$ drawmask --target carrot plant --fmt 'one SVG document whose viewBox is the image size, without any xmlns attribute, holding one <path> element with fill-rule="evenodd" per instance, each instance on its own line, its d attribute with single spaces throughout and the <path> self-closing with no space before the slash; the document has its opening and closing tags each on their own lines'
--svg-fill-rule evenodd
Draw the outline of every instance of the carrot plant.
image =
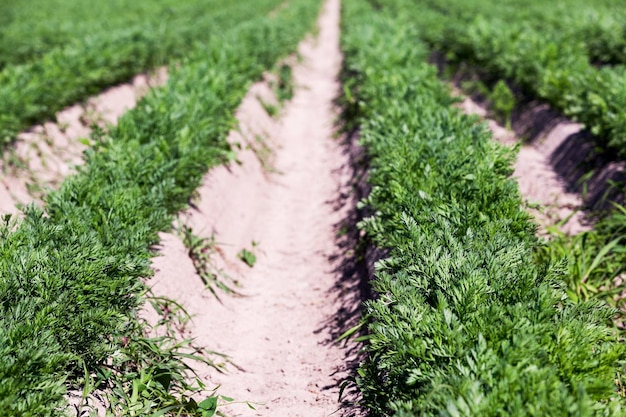
<svg viewBox="0 0 626 417">
<path fill-rule="evenodd" d="M 626 13 L 620 0 L 603 0 L 590 2 L 582 0 L 566 0 L 559 2 L 545 2 L 538 0 L 530 0 L 520 7 L 519 3 L 509 1 L 477 0 L 470 1 L 456 0 L 419 0 L 421 5 L 438 13 L 443 14 L 463 25 L 469 25 L 475 20 L 483 18 L 489 20 L 496 19 L 509 22 L 515 25 L 521 24 L 529 30 L 541 30 L 549 37 L 558 37 L 572 44 L 580 44 L 582 52 L 586 55 L 589 61 L 597 65 L 614 65 L 626 63 L 626 41 L 624 35 L 626 27 L 624 20 Z"/>
<path fill-rule="evenodd" d="M 368 2 L 344 0 L 342 43 L 345 59 L 343 99 L 349 126 L 359 126 L 361 141 L 369 155 L 371 193 L 363 202 L 371 214 L 359 224 L 376 247 L 387 250 L 388 256 L 378 262 L 373 287 L 378 297 L 367 303 L 363 320 L 368 330 L 365 351 L 367 358 L 357 372 L 356 382 L 363 395 L 362 404 L 375 416 L 418 416 L 566 416 L 624 415 L 624 408 L 619 387 L 626 351 L 610 321 L 617 312 L 596 299 L 574 303 L 566 294 L 564 280 L 566 272 L 562 264 L 533 260 L 533 252 L 540 243 L 535 236 L 536 227 L 525 212 L 512 173 L 513 151 L 494 142 L 488 128 L 456 110 L 445 86 L 437 80 L 436 69 L 426 64 L 428 49 L 420 40 L 420 29 L 415 27 L 407 8 L 385 8 L 391 1 Z"/>
<path fill-rule="evenodd" d="M 170 26 L 174 21 L 182 18 L 189 19 L 195 13 L 205 12 L 207 7 L 219 7 L 219 3 L 213 0 L 201 2 L 192 0 L 181 1 L 169 0 L 155 0 L 148 2 L 141 2 L 126 0 L 111 0 L 94 3 L 89 3 L 73 0 L 26 0 L 18 2 L 3 0 L 0 4 L 2 14 L 0 20 L 0 68 L 32 62 L 54 49 L 78 41 L 82 38 L 102 36 L 109 32 L 115 32 L 130 27 L 150 26 L 153 30 L 163 33 L 165 26 Z"/>
</svg>

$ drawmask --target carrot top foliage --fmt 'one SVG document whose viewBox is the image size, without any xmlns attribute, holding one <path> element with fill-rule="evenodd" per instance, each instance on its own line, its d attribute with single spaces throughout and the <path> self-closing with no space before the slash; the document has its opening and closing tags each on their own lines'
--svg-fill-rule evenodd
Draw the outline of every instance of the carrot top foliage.
<svg viewBox="0 0 626 417">
<path fill-rule="evenodd" d="M 563 265 L 533 262 L 533 249 L 538 245 L 534 226 L 523 209 L 516 183 L 510 177 L 514 152 L 492 141 L 488 128 L 456 110 L 445 86 L 438 81 L 435 68 L 426 64 L 428 53 L 411 18 L 410 3 L 402 0 L 377 0 L 374 7 L 367 2 L 345 0 L 342 45 L 345 56 L 345 112 L 360 126 L 360 135 L 370 159 L 371 194 L 364 201 L 374 214 L 360 224 L 377 247 L 389 249 L 389 257 L 378 262 L 373 288 L 379 297 L 368 303 L 364 320 L 370 330 L 365 343 L 368 359 L 359 369 L 357 383 L 363 394 L 363 403 L 374 415 L 425 416 L 576 416 L 621 415 L 625 412 L 614 381 L 623 364 L 626 351 L 609 323 L 615 311 L 595 300 L 574 304 L 564 292 Z"/>
</svg>

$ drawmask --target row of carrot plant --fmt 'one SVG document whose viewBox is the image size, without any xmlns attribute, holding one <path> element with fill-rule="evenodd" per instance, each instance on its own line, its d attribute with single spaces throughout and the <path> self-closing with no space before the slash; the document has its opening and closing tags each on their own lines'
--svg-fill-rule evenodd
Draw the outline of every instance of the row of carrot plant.
<svg viewBox="0 0 626 417">
<path fill-rule="evenodd" d="M 234 123 L 233 112 L 251 83 L 282 56 L 292 51 L 311 25 L 319 7 L 316 0 L 294 0 L 267 16 L 258 15 L 245 23 L 236 23 L 244 17 L 279 4 L 272 0 L 242 2 L 213 17 L 217 26 L 226 30 L 195 46 L 188 58 L 172 70 L 166 86 L 152 91 L 109 132 L 94 133 L 95 146 L 85 153 L 85 165 L 46 198 L 43 208 L 28 206 L 19 222 L 6 217 L 0 233 L 0 415 L 23 416 L 54 416 L 68 414 L 67 389 L 83 390 L 86 396 L 95 390 L 108 394 L 109 413 L 116 415 L 214 415 L 216 396 L 200 401 L 191 397 L 195 389 L 203 387 L 190 383 L 184 348 L 174 340 L 150 337 L 138 313 L 146 299 L 146 288 L 141 279 L 151 275 L 150 262 L 159 232 L 171 229 L 174 214 L 185 206 L 207 169 L 229 157 L 225 136 Z"/>
<path fill-rule="evenodd" d="M 596 68 L 602 64 L 622 64 L 626 46 L 623 35 L 625 26 L 622 18 L 625 11 L 620 2 L 609 0 L 590 2 L 571 0 L 560 2 L 529 1 L 523 9 L 513 2 L 443 0 L 439 1 L 419 0 L 420 13 L 409 13 L 412 23 L 419 26 L 420 36 L 434 49 L 446 52 L 453 70 L 463 68 L 481 76 L 491 90 L 487 94 L 497 115 L 507 120 L 517 98 L 506 85 L 522 87 L 521 96 L 545 99 L 568 115 L 584 122 L 594 135 L 588 139 L 598 144 L 590 158 L 603 153 L 610 159 L 624 159 L 626 148 L 623 135 L 626 117 L 626 73 L 623 66 Z M 561 234 L 556 229 L 549 242 L 538 247 L 534 255 L 539 259 L 566 258 L 568 295 L 574 300 L 599 298 L 623 310 L 625 303 L 620 276 L 626 271 L 626 247 L 624 207 L 617 205 L 614 210 L 594 211 L 593 216 L 599 221 L 593 229 L 573 237 Z M 398 12 L 406 14 L 413 2 L 392 3 Z M 614 198 L 623 199 L 623 184 L 616 184 Z"/>
<path fill-rule="evenodd" d="M 101 37 L 109 32 L 137 29 L 143 26 L 150 26 L 152 30 L 161 33 L 173 24 L 192 24 L 194 18 L 212 8 L 221 6 L 213 0 L 205 1 L 188 0 L 184 1 L 164 0 L 155 0 L 148 2 L 142 2 L 126 0 L 111 0 L 95 3 L 90 3 L 74 0 L 26 0 L 20 1 L 0 0 L 0 69 L 13 65 L 24 64 L 40 58 L 52 49 L 62 47 L 68 44 L 79 42 L 85 37 Z"/>
<path fill-rule="evenodd" d="M 607 30 L 601 29 L 603 20 L 598 23 L 599 27 L 589 28 L 593 17 L 577 11 L 580 2 L 576 0 L 561 2 L 532 2 L 535 11 L 520 12 L 519 4 L 512 2 L 498 2 L 487 0 L 468 2 L 449 0 L 438 2 L 427 0 L 415 0 L 402 3 L 403 13 L 410 14 L 415 25 L 420 27 L 420 36 L 433 49 L 444 53 L 454 69 L 464 65 L 491 85 L 504 82 L 530 99 L 538 99 L 546 102 L 567 116 L 582 123 L 594 136 L 599 147 L 623 159 L 626 155 L 626 70 L 618 58 L 612 57 L 611 50 L 621 57 L 625 47 L 623 43 L 610 46 L 601 42 L 609 50 L 602 51 L 596 46 L 598 39 L 590 35 L 596 32 L 614 36 L 614 26 L 622 23 L 609 24 Z M 602 16 L 621 15 L 623 8 L 615 2 L 608 2 L 603 8 L 598 5 L 597 10 L 604 10 Z M 556 20 L 561 13 L 561 25 L 546 20 L 546 14 Z M 581 7 L 590 14 L 594 9 L 595 2 Z M 598 65 L 598 61 L 616 62 L 620 65 L 608 66 Z M 570 26 L 564 29 L 568 21 Z"/>
<path fill-rule="evenodd" d="M 596 416 L 623 415 L 625 410 L 619 381 L 623 372 L 626 349 L 611 321 L 617 311 L 594 299 L 574 301 L 567 296 L 564 280 L 567 272 L 561 261 L 532 256 L 540 243 L 529 215 L 523 210 L 517 185 L 511 177 L 514 151 L 494 142 L 486 126 L 456 110 L 447 88 L 438 80 L 436 69 L 426 64 L 430 52 L 404 0 L 344 1 L 341 45 L 345 55 L 343 102 L 349 125 L 358 125 L 362 143 L 369 157 L 371 193 L 364 202 L 372 214 L 360 223 L 372 243 L 389 255 L 378 262 L 373 287 L 377 297 L 365 305 L 365 359 L 356 376 L 365 407 L 374 415 L 419 416 L 427 415 L 448 416 Z"/>
<path fill-rule="evenodd" d="M 482 19 L 504 21 L 533 31 L 540 30 L 548 37 L 556 39 L 560 42 L 578 45 L 587 56 L 589 61 L 597 65 L 616 65 L 626 63 L 626 26 L 625 22 L 626 12 L 620 0 L 596 0 L 591 2 L 580 0 L 568 0 L 556 2 L 546 2 L 538 0 L 530 0 L 524 3 L 524 7 L 520 7 L 519 3 L 514 1 L 497 1 L 485 0 L 473 1 L 451 0 L 420 0 L 419 5 L 470 26 L 474 21 Z"/>
<path fill-rule="evenodd" d="M 76 23 L 75 33 L 71 33 L 57 41 L 51 40 L 52 47 L 44 51 L 28 53 L 29 59 L 15 59 L 16 63 L 7 64 L 0 72 L 0 150 L 20 132 L 35 124 L 51 118 L 61 109 L 97 93 L 103 88 L 126 80 L 139 73 L 183 58 L 196 44 L 209 41 L 213 36 L 235 24 L 268 12 L 280 3 L 263 1 L 254 4 L 219 0 L 202 1 L 188 0 L 186 4 L 168 8 L 171 2 L 134 2 L 145 7 L 133 6 L 127 20 L 114 16 L 126 14 L 114 9 L 101 6 L 87 6 L 87 3 L 65 0 L 66 21 L 76 15 L 77 20 L 90 9 L 94 14 L 102 7 L 107 14 L 98 17 L 100 22 L 109 22 L 111 26 L 93 23 L 94 17 L 82 24 Z M 10 42 L 12 38 L 7 32 L 14 28 L 18 33 L 31 28 L 27 19 L 7 26 L 0 43 Z M 35 48 L 40 38 L 48 39 L 44 32 L 41 36 L 32 38 L 26 45 Z M 21 8 L 16 4 L 7 9 L 11 10 Z M 53 14 L 52 19 L 61 21 L 61 17 Z M 118 7 L 127 2 L 120 1 Z"/>
</svg>

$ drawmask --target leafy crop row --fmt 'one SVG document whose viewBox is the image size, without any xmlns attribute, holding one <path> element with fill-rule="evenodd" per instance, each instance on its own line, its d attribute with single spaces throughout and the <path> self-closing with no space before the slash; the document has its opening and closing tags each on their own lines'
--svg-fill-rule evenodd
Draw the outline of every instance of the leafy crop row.
<svg viewBox="0 0 626 417">
<path fill-rule="evenodd" d="M 426 0 L 417 0 L 407 3 L 404 13 L 411 15 L 415 25 L 420 27 L 422 37 L 435 49 L 445 52 L 453 65 L 467 64 L 487 81 L 493 83 L 503 80 L 513 84 L 529 97 L 543 100 L 573 119 L 582 123 L 595 135 L 599 146 L 622 158 L 626 157 L 626 72 L 623 66 L 597 68 L 594 61 L 602 58 L 590 55 L 589 50 L 597 51 L 596 39 L 590 35 L 582 39 L 588 17 L 583 15 L 567 31 L 562 25 L 542 24 L 541 12 L 522 14 L 515 18 L 511 17 L 520 9 L 517 3 L 505 3 L 495 6 L 495 2 L 488 0 L 469 2 L 446 1 L 445 6 Z M 544 2 L 540 10 L 551 9 L 554 16 L 560 9 L 557 2 Z M 606 14 L 613 10 L 618 14 L 621 9 L 616 5 L 607 8 Z M 492 5 L 502 12 L 497 14 L 490 11 Z M 564 16 L 572 9 L 576 6 L 570 4 Z M 615 46 L 616 50 L 622 50 L 624 46 Z M 472 10 L 472 18 L 467 12 L 468 8 Z"/>
<path fill-rule="evenodd" d="M 252 5 L 246 3 L 215 0 L 208 3 L 196 1 L 184 7 L 179 7 L 178 13 L 162 16 L 161 9 L 155 6 L 146 17 L 146 21 L 116 28 L 112 30 L 93 30 L 84 36 L 76 38 L 50 50 L 44 54 L 21 65 L 9 65 L 0 72 L 0 149 L 13 139 L 18 133 L 34 124 L 53 117 L 62 108 L 93 95 L 103 88 L 128 79 L 141 72 L 183 57 L 198 43 L 206 42 L 214 35 L 234 24 L 268 12 L 280 2 L 263 2 Z"/>
<path fill-rule="evenodd" d="M 453 107 L 447 89 L 438 81 L 435 69 L 425 63 L 428 49 L 420 42 L 418 29 L 404 7 L 397 7 L 398 14 L 389 13 L 388 4 L 400 5 L 402 0 L 377 0 L 375 9 L 368 2 L 344 0 L 342 47 L 345 54 L 345 115 L 360 126 L 360 137 L 370 159 L 371 192 L 364 202 L 373 214 L 361 223 L 375 246 L 389 250 L 389 256 L 378 263 L 373 287 L 378 298 L 366 304 L 366 351 L 368 358 L 358 371 L 357 383 L 363 394 L 363 402 L 374 415 L 420 416 L 427 415 L 450 416 L 577 416 L 622 415 L 624 411 L 614 380 L 620 370 L 626 351 L 609 322 L 615 311 L 597 301 L 573 302 L 565 295 L 562 265 L 533 260 L 533 251 L 538 244 L 534 226 L 523 209 L 515 180 L 511 179 L 513 152 L 493 141 L 487 127 Z"/>
<path fill-rule="evenodd" d="M 440 1 L 420 0 L 420 5 L 427 5 L 428 20 L 439 23 L 420 27 L 421 36 L 437 49 L 448 52 L 448 58 L 458 66 L 468 66 L 492 86 L 492 92 L 488 94 L 494 110 L 506 119 L 513 108 L 513 95 L 507 85 L 512 83 L 532 98 L 543 98 L 567 114 L 583 122 L 597 135 L 594 139 L 610 158 L 626 156 L 624 137 L 626 93 L 626 73 L 623 66 L 596 68 L 599 63 L 623 63 L 626 50 L 624 34 L 624 14 L 626 10 L 620 2 L 611 0 L 588 2 L 569 0 L 562 2 L 546 2 L 530 0 L 523 9 L 511 2 L 444 0 Z M 624 270 L 624 241 L 620 223 L 624 221 L 623 210 L 618 206 L 614 213 L 594 213 L 603 218 L 595 229 L 572 237 L 556 232 L 550 241 L 538 248 L 536 252 L 541 259 L 563 257 L 568 259 L 567 285 L 568 293 L 573 300 L 599 298 L 615 306 L 624 306 L 621 275 Z M 423 16 L 412 14 L 411 19 L 416 24 L 424 20 Z"/>
<path fill-rule="evenodd" d="M 24 0 L 20 1 L 0 0 L 0 69 L 13 65 L 28 63 L 49 53 L 51 49 L 78 42 L 85 37 L 99 37 L 106 36 L 108 32 L 115 32 L 131 28 L 150 27 L 150 30 L 163 33 L 168 27 L 183 24 L 193 24 L 193 19 L 213 8 L 220 8 L 220 3 L 213 0 L 206 1 L 188 0 L 183 1 L 167 0 L 138 1 L 124 0 L 109 0 L 95 3 L 73 0 Z"/>
<path fill-rule="evenodd" d="M 207 415 L 213 404 L 209 402 L 197 404 L 185 396 L 185 386 L 180 384 L 185 372 L 179 357 L 159 349 L 159 343 L 147 343 L 136 312 L 145 301 L 142 278 L 150 275 L 149 260 L 154 253 L 151 247 L 158 242 L 157 232 L 171 229 L 174 214 L 185 206 L 205 171 L 229 155 L 225 137 L 233 122 L 233 113 L 250 83 L 285 54 L 293 50 L 314 19 L 318 6 L 314 0 L 293 0 L 270 17 L 259 16 L 213 37 L 206 43 L 197 45 L 193 54 L 172 72 L 166 86 L 152 91 L 109 132 L 94 134 L 96 146 L 85 154 L 86 162 L 76 175 L 67 179 L 60 189 L 47 197 L 43 209 L 32 206 L 25 210 L 24 219 L 16 225 L 8 219 L 0 234 L 0 415 L 37 416 L 62 414 L 67 386 L 83 386 L 83 376 L 96 375 L 112 378 L 123 372 L 111 388 L 115 396 L 129 394 L 123 402 L 128 409 L 115 415 L 146 415 L 158 410 L 176 415 Z M 275 0 L 255 1 L 246 5 L 253 10 L 277 5 Z M 178 403 L 165 402 L 163 396 L 177 390 L 181 396 Z M 143 355 L 153 359 L 134 364 L 123 358 L 136 358 Z M 237 18 L 222 14 L 232 25 Z M 124 369 L 115 368 L 121 360 Z"/>
<path fill-rule="evenodd" d="M 548 37 L 556 39 L 560 42 L 580 45 L 582 52 L 586 54 L 590 62 L 601 65 L 614 65 L 626 63 L 626 10 L 620 0 L 604 0 L 591 2 L 582 0 L 568 0 L 556 2 L 547 2 L 539 0 L 530 0 L 524 3 L 524 8 L 514 1 L 473 0 L 469 1 L 457 0 L 420 0 L 420 5 L 440 15 L 445 15 L 463 25 L 469 25 L 481 19 L 505 21 L 516 26 L 522 26 L 528 30 L 541 31 Z"/>
</svg>

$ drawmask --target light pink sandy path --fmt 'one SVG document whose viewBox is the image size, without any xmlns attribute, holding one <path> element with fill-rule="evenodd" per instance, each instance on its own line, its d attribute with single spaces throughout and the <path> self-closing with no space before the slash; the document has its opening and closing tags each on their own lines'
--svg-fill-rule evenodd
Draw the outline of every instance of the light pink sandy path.
<svg viewBox="0 0 626 417">
<path fill-rule="evenodd" d="M 237 155 L 242 164 L 213 169 L 200 189 L 199 209 L 188 212 L 187 221 L 196 233 L 206 236 L 213 234 L 225 256 L 224 268 L 241 282 L 243 297 L 221 296 L 222 305 L 203 287 L 180 240 L 172 235 L 162 235 L 161 256 L 154 259 L 155 277 L 149 281 L 156 295 L 166 295 L 182 303 L 194 317 L 189 336 L 195 337 L 198 344 L 228 355 L 240 369 L 231 366 L 224 376 L 210 371 L 202 375 L 212 384 L 221 385 L 220 394 L 255 403 L 256 411 L 251 410 L 244 404 L 234 404 L 221 410 L 232 416 L 329 416 L 339 408 L 338 383 L 345 375 L 336 371 L 345 367 L 346 353 L 336 344 L 328 343 L 331 336 L 328 324 L 341 308 L 330 294 L 338 279 L 337 266 L 329 258 L 343 255 L 335 243 L 338 224 L 346 214 L 348 207 L 339 209 L 333 204 L 341 193 L 346 193 L 350 179 L 349 164 L 337 140 L 333 138 L 333 125 L 336 115 L 332 103 L 338 92 L 338 74 L 341 63 L 339 47 L 339 0 L 328 0 L 320 19 L 320 33 L 316 39 L 308 39 L 299 47 L 303 62 L 294 68 L 295 96 L 286 108 L 279 123 L 267 116 L 255 96 L 268 96 L 267 85 L 254 85 L 238 111 L 242 134 L 232 134 L 230 141 L 245 144 L 259 135 L 276 147 L 272 163 L 276 172 L 265 172 L 254 153 L 246 148 Z M 251 241 L 259 242 L 257 263 L 250 269 L 235 257 L 242 248 L 252 249 Z"/>
</svg>

